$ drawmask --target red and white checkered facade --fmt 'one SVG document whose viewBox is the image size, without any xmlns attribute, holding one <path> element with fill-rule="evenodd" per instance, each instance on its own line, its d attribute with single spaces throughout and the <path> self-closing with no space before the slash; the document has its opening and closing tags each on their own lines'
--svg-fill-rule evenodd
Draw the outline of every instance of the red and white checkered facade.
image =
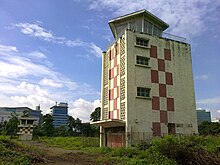
<svg viewBox="0 0 220 165">
<path fill-rule="evenodd" d="M 161 120 L 157 121 L 153 121 L 152 124 L 153 134 L 159 136 L 161 136 L 164 132 L 166 135 L 169 131 L 170 134 L 175 134 L 175 125 L 172 125 L 175 121 L 170 121 L 168 116 L 175 111 L 174 100 L 172 93 L 173 88 L 172 87 L 174 82 L 173 81 L 173 69 L 172 65 L 173 65 L 171 53 L 170 49 L 163 48 L 163 52 L 159 56 L 157 52 L 157 46 L 155 46 L 151 45 L 150 52 L 151 63 L 157 64 L 151 67 L 151 72 L 152 94 L 152 111 L 158 111 L 159 119 Z M 168 123 L 172 123 L 171 124 L 172 128 L 168 131 L 167 127 Z"/>
</svg>

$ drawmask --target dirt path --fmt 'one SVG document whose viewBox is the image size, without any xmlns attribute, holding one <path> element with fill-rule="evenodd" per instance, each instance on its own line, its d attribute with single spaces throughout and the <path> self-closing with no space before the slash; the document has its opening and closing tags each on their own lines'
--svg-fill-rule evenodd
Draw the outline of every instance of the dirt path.
<svg viewBox="0 0 220 165">
<path fill-rule="evenodd" d="M 33 141 L 23 141 L 24 144 L 33 146 L 45 152 L 46 153 L 45 158 L 46 156 L 46 162 L 44 163 L 39 163 L 36 165 L 41 165 L 45 164 L 52 165 L 97 165 L 96 159 L 100 156 L 80 151 L 72 150 L 68 150 L 56 147 L 49 147 L 45 145 L 41 142 Z"/>
</svg>

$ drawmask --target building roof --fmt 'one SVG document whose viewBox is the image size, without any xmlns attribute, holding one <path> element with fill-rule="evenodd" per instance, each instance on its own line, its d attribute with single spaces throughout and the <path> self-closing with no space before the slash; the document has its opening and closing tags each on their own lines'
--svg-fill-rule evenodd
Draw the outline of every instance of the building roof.
<svg viewBox="0 0 220 165">
<path fill-rule="evenodd" d="M 33 110 L 31 108 L 27 107 L 0 107 L 0 111 L 2 109 L 6 110 L 9 109 L 24 109 Z"/>
<path fill-rule="evenodd" d="M 104 128 L 112 127 L 125 126 L 125 121 L 117 119 L 109 119 L 107 120 L 103 120 L 94 122 L 90 122 L 90 124 L 95 124 L 96 125 L 106 127 Z"/>
<path fill-rule="evenodd" d="M 115 23 L 120 23 L 118 22 L 127 21 L 125 20 L 129 19 L 140 16 L 144 16 L 150 19 L 151 20 L 152 20 L 158 24 L 159 24 L 162 29 L 163 30 L 167 29 L 169 26 L 168 24 L 159 18 L 148 11 L 144 9 L 142 10 L 141 10 L 134 12 L 121 16 L 117 17 L 113 19 L 108 22 L 111 29 L 114 35 L 114 30 L 113 30 L 114 28 L 113 27 Z"/>
</svg>

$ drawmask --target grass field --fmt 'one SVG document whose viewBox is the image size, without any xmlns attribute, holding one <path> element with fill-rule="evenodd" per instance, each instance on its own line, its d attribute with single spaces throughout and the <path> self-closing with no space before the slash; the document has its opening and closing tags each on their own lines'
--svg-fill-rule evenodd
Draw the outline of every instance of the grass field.
<svg viewBox="0 0 220 165">
<path fill-rule="evenodd" d="M 86 138 L 82 139 L 81 137 L 62 137 L 46 138 L 40 139 L 48 145 L 59 146 L 67 149 L 80 150 L 99 153 L 104 155 L 96 161 L 99 163 L 118 164 L 162 164 L 166 165 L 179 164 L 211 164 L 216 165 L 220 164 L 220 136 L 208 136 L 204 137 L 200 136 L 193 136 L 177 138 L 170 136 L 168 136 L 164 138 L 154 138 L 151 144 L 144 145 L 146 150 L 143 150 L 143 145 L 140 145 L 128 148 L 117 148 L 113 149 L 104 147 L 99 149 L 98 145 L 99 143 L 98 138 Z"/>
<path fill-rule="evenodd" d="M 39 162 L 43 162 L 43 154 L 41 151 L 37 150 L 34 148 L 25 146 L 18 142 L 17 141 L 16 139 L 11 139 L 7 136 L 0 136 L 0 164 L 5 165 L 18 165 L 23 164 L 21 165 L 26 165 Z"/>
<path fill-rule="evenodd" d="M 105 147 L 99 148 L 99 139 L 91 137 L 49 137 L 39 138 L 38 140 L 44 143 L 43 145 L 50 146 L 50 147 L 54 146 L 71 150 L 79 150 L 84 151 L 89 154 L 99 155 L 97 159 L 97 164 L 128 165 L 144 165 L 148 164 L 161 165 L 172 165 L 179 164 L 185 165 L 190 164 L 201 165 L 199 164 L 208 165 L 220 165 L 220 136 L 208 136 L 204 137 L 200 136 L 193 136 L 177 138 L 172 136 L 168 136 L 163 138 L 154 138 L 150 144 L 143 144 L 127 148 L 114 148 L 114 149 Z M 21 144 L 15 139 L 11 139 L 6 136 L 0 136 L 0 164 L 11 164 L 9 165 L 18 164 L 33 164 L 37 162 L 43 162 L 43 153 L 35 148 L 26 146 Z"/>
</svg>

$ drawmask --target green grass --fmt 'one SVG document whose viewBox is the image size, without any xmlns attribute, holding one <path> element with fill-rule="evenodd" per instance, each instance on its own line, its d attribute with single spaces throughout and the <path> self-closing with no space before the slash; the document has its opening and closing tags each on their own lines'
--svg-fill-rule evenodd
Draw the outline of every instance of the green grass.
<svg viewBox="0 0 220 165">
<path fill-rule="evenodd" d="M 144 148 L 140 145 L 135 147 L 123 148 L 111 148 L 105 147 L 99 148 L 99 138 L 73 137 L 58 137 L 42 138 L 41 141 L 45 142 L 47 145 L 61 147 L 66 149 L 75 150 L 79 150 L 86 151 L 92 153 L 100 154 L 101 156 L 98 158 L 97 163 L 106 164 L 111 164 L 142 165 L 149 164 L 160 165 L 165 165 L 186 164 L 190 162 L 192 164 L 198 164 L 198 162 L 204 164 L 216 164 L 214 163 L 220 164 L 220 136 L 205 136 L 207 137 L 199 136 L 194 136 L 175 138 L 177 137 L 168 136 L 163 138 L 154 138 L 151 143 L 145 146 L 145 150 L 141 150 L 140 148 Z"/>
<path fill-rule="evenodd" d="M 92 150 L 96 148 L 99 148 L 99 138 L 95 137 L 48 137 L 42 137 L 44 138 L 40 138 L 39 140 L 46 143 L 47 145 L 60 147 L 71 150 Z"/>
<path fill-rule="evenodd" d="M 11 139 L 7 136 L 0 136 L 0 164 L 9 165 L 16 165 L 20 164 L 24 165 L 28 165 L 32 163 L 41 162 L 43 162 L 43 153 L 36 149 L 32 147 L 28 147 L 16 141 L 18 140 L 14 139 Z"/>
</svg>

